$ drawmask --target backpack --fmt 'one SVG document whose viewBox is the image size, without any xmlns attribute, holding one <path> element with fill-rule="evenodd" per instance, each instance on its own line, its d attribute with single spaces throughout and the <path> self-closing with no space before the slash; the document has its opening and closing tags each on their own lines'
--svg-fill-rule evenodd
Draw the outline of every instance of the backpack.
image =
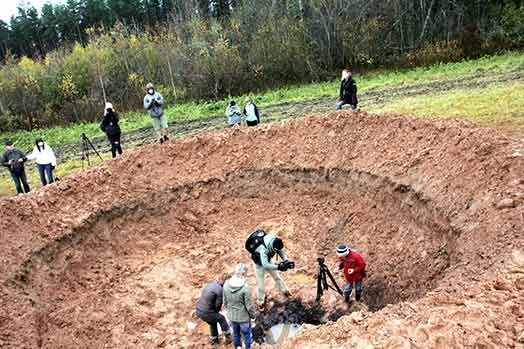
<svg viewBox="0 0 524 349">
<path fill-rule="evenodd" d="M 260 265 L 261 263 L 260 256 L 256 251 L 256 249 L 260 246 L 264 244 L 264 237 L 267 235 L 266 232 L 260 229 L 257 229 L 257 230 L 250 234 L 247 240 L 246 239 L 245 247 L 247 251 L 251 254 L 252 259 L 254 263 Z"/>
</svg>

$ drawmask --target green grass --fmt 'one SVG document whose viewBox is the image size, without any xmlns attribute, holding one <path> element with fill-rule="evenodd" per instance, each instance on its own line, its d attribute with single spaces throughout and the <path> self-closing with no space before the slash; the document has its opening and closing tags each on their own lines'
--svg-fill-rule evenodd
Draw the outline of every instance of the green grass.
<svg viewBox="0 0 524 349">
<path fill-rule="evenodd" d="M 498 73 L 509 71 L 524 66 L 524 54 L 515 52 L 502 55 L 486 57 L 476 60 L 430 66 L 407 70 L 369 73 L 356 77 L 360 92 L 364 92 L 370 89 L 413 84 L 420 82 L 437 81 L 443 79 L 454 79 L 483 72 Z M 71 125 L 31 131 L 20 131 L 0 134 L 0 140 L 11 139 L 23 150 L 29 150 L 36 138 L 43 137 L 50 145 L 69 143 L 77 141 L 82 133 L 86 133 L 89 137 L 102 136 L 98 123 L 81 123 Z M 258 104 L 262 107 L 282 103 L 293 103 L 325 96 L 337 97 L 339 81 L 328 82 L 286 87 L 265 92 L 255 96 Z M 230 98 L 243 101 L 246 96 L 235 96 L 216 102 L 204 103 L 189 103 L 176 105 L 166 110 L 166 114 L 171 122 L 195 119 L 213 115 L 222 115 Z M 121 125 L 124 133 L 144 127 L 150 127 L 150 117 L 144 112 L 132 112 L 121 115 Z"/>
<path fill-rule="evenodd" d="M 492 86 L 488 88 L 470 89 L 457 89 L 449 92 L 402 98 L 382 108 L 370 109 L 375 112 L 395 112 L 423 117 L 460 117 L 492 125 L 509 126 L 514 128 L 524 127 L 524 83 L 513 83 L 509 85 Z"/>
<path fill-rule="evenodd" d="M 54 175 L 58 178 L 62 178 L 69 174 L 82 170 L 82 160 L 69 160 L 65 162 L 60 162 L 55 171 Z M 2 171 L 0 174 L 0 197 L 9 196 L 16 194 L 16 191 L 10 175 L 8 171 Z M 31 189 L 32 190 L 41 186 L 37 169 L 35 164 L 31 163 L 26 165 L 26 172 Z M 100 164 L 102 161 L 94 157 L 91 160 L 91 165 Z M 106 155 L 105 158 L 109 158 Z"/>
<path fill-rule="evenodd" d="M 418 116 L 447 117 L 461 117 L 492 125 L 501 125 L 524 129 L 524 82 L 512 82 L 498 85 L 491 85 L 487 88 L 460 89 L 456 88 L 450 91 L 409 97 L 398 96 L 397 99 L 383 107 L 375 107 L 371 105 L 364 109 L 375 112 L 396 112 Z M 361 93 L 371 89 L 382 88 L 387 89 L 391 87 L 407 86 L 434 81 L 443 81 L 453 80 L 481 73 L 500 74 L 524 67 L 524 53 L 510 53 L 503 55 L 482 58 L 478 60 L 439 65 L 402 71 L 376 72 L 356 77 Z M 82 133 L 86 133 L 89 137 L 102 136 L 98 123 L 83 123 L 28 132 L 24 131 L 0 134 L 0 140 L 9 138 L 13 140 L 21 150 L 30 150 L 36 137 L 43 137 L 51 146 L 78 141 Z M 255 96 L 258 104 L 263 108 L 271 105 L 283 103 L 295 103 L 316 98 L 330 96 L 337 97 L 339 81 L 329 82 L 287 87 L 265 92 Z M 222 115 L 230 98 L 210 103 L 189 103 L 177 105 L 166 110 L 166 114 L 171 122 L 201 118 L 214 115 Z M 132 112 L 121 115 L 121 128 L 126 132 L 150 126 L 150 118 L 145 112 Z M 81 169 L 81 160 L 70 160 L 59 164 L 56 171 L 56 176 L 61 177 Z M 0 173 L 0 196 L 14 195 L 14 187 L 6 170 Z M 28 179 L 33 188 L 39 186 L 39 180 L 35 165 L 29 164 L 27 168 Z M 239 103 L 244 101 L 245 96 L 234 97 Z"/>
</svg>

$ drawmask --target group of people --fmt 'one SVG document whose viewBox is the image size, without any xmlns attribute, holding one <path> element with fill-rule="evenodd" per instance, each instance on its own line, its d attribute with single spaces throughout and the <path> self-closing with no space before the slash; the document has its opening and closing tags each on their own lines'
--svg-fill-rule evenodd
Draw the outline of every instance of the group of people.
<svg viewBox="0 0 524 349">
<path fill-rule="evenodd" d="M 234 348 L 242 348 L 242 338 L 246 349 L 250 349 L 253 342 L 252 324 L 257 314 L 257 308 L 252 300 L 251 289 L 245 278 L 248 268 L 243 262 L 235 266 L 233 275 L 229 278 L 225 275 L 205 285 L 196 306 L 196 315 L 209 325 L 211 344 L 220 344 L 218 325 L 225 339 L 226 344 L 233 343 Z M 274 235 L 259 229 L 249 235 L 245 244 L 245 248 L 250 254 L 254 266 L 256 278 L 258 311 L 262 311 L 266 308 L 265 274 L 268 273 L 273 279 L 280 292 L 287 298 L 291 297 L 291 293 L 279 273 L 295 268 L 295 264 L 289 258 L 284 249 L 284 241 Z M 339 268 L 343 273 L 346 283 L 344 290 L 344 301 L 350 303 L 353 289 L 355 289 L 355 299 L 358 303 L 361 299 L 363 290 L 362 283 L 365 273 L 366 263 L 361 255 L 344 244 L 339 244 L 336 249 L 336 254 L 339 260 Z M 282 262 L 277 263 L 273 262 L 273 258 L 279 256 Z M 221 312 L 223 305 L 230 323 Z"/>
<path fill-rule="evenodd" d="M 43 139 L 40 138 L 35 141 L 35 145 L 32 151 L 26 155 L 21 151 L 15 147 L 13 141 L 9 140 L 5 142 L 5 147 L 6 149 L 0 161 L 2 165 L 8 169 L 16 188 L 17 194 L 27 193 L 30 191 L 30 187 L 25 170 L 25 163 L 29 160 L 35 160 L 42 185 L 44 186 L 54 182 L 55 178 L 53 172 L 56 166 L 56 157 L 53 150 Z"/>
<path fill-rule="evenodd" d="M 225 113 L 228 119 L 229 127 L 242 126 L 242 117 L 244 117 L 247 126 L 257 126 L 260 122 L 260 116 L 258 108 L 254 102 L 251 98 L 247 98 L 242 112 L 234 100 L 232 100 L 229 102 Z"/>
</svg>

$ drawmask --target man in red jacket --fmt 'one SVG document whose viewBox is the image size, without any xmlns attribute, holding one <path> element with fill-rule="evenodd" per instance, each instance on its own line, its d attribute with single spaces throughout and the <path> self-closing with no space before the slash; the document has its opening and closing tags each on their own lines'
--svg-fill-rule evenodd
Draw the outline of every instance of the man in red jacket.
<svg viewBox="0 0 524 349">
<path fill-rule="evenodd" d="M 349 303 L 354 283 L 355 291 L 355 297 L 356 301 L 360 301 L 362 293 L 362 282 L 365 272 L 366 263 L 361 255 L 355 251 L 350 250 L 344 243 L 337 246 L 336 253 L 340 260 L 339 269 L 342 269 L 346 280 L 346 284 L 344 288 L 344 298 L 347 303 Z"/>
</svg>

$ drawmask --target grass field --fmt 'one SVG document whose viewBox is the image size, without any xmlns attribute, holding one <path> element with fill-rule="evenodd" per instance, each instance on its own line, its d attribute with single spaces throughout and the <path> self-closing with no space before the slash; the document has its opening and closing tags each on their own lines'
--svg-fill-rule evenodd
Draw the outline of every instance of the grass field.
<svg viewBox="0 0 524 349">
<path fill-rule="evenodd" d="M 437 65 L 400 71 L 374 72 L 355 76 L 358 83 L 362 109 L 375 112 L 398 112 L 423 117 L 461 117 L 488 124 L 520 129 L 524 127 L 524 66 L 524 53 L 513 52 L 502 55 L 486 57 L 476 60 Z M 271 111 L 273 120 L 284 118 L 291 110 L 296 114 L 305 114 L 309 112 L 323 112 L 332 109 L 332 105 L 337 98 L 339 81 L 328 82 L 286 87 L 265 92 L 254 96 L 259 106 L 264 110 Z M 77 142 L 81 134 L 86 133 L 90 138 L 101 135 L 98 123 L 84 123 L 29 132 L 23 131 L 0 134 L 0 140 L 12 139 L 21 150 L 30 150 L 36 137 L 42 137 L 53 146 Z M 223 115 L 228 99 L 210 103 L 192 103 L 176 105 L 166 110 L 169 121 L 176 123 L 219 115 Z M 121 125 L 123 132 L 127 133 L 150 126 L 150 117 L 144 112 L 131 112 L 121 115 Z M 70 160 L 59 164 L 56 174 L 61 177 L 82 168 L 79 160 Z M 13 195 L 13 186 L 7 171 L 1 171 L 0 176 L 0 196 Z M 32 186 L 38 186 L 39 180 L 33 166 L 29 165 L 28 177 Z M 242 102 L 246 96 L 231 97 Z M 314 107 L 307 109 L 303 107 L 308 104 Z"/>
</svg>

